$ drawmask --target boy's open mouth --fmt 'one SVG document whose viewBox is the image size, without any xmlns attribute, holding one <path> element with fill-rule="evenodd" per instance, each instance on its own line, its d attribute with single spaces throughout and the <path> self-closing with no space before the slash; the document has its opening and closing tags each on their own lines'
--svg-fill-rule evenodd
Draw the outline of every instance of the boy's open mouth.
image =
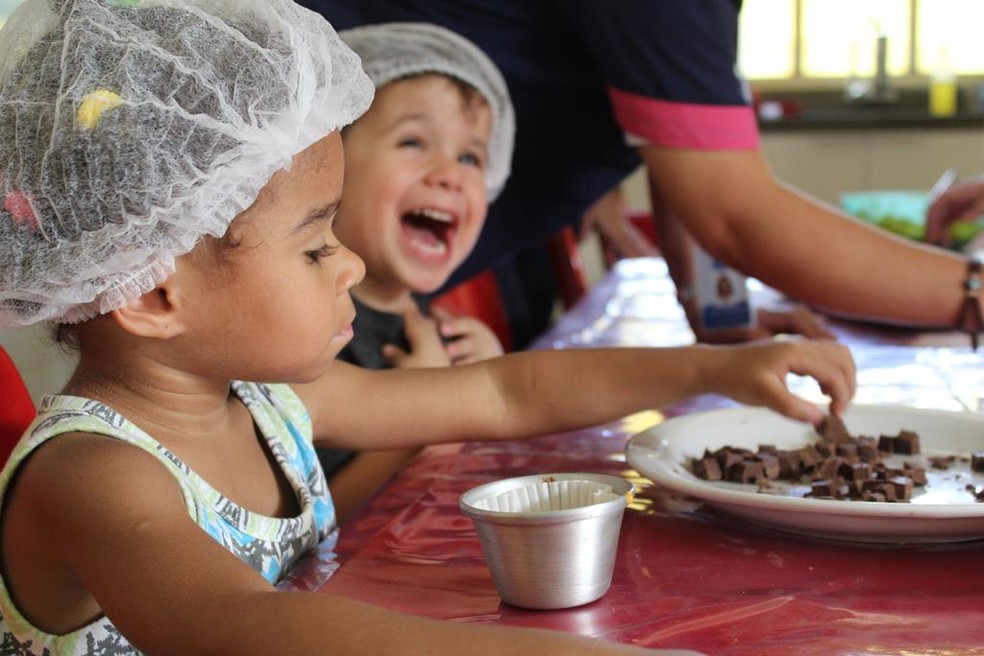
<svg viewBox="0 0 984 656">
<path fill-rule="evenodd" d="M 401 218 L 403 229 L 413 247 L 427 255 L 445 255 L 449 250 L 457 222 L 454 215 L 446 211 L 433 208 L 422 208 L 406 212 Z"/>
</svg>

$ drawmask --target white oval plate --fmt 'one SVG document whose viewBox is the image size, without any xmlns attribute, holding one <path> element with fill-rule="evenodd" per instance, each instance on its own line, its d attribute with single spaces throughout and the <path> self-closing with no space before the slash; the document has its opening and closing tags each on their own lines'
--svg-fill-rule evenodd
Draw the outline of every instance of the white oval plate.
<svg viewBox="0 0 984 656">
<path fill-rule="evenodd" d="M 915 489 L 911 503 L 887 503 L 805 498 L 801 496 L 809 487 L 779 482 L 771 494 L 757 492 L 755 485 L 705 481 L 694 476 L 690 469 L 691 459 L 726 445 L 756 450 L 761 443 L 787 449 L 798 448 L 818 439 L 812 427 L 785 418 L 767 409 L 743 407 L 675 417 L 633 437 L 627 445 L 627 458 L 632 467 L 655 484 L 695 498 L 715 508 L 756 523 L 791 532 L 832 539 L 880 543 L 915 543 L 954 542 L 984 539 L 984 505 L 965 489 L 966 485 L 984 486 L 984 474 L 970 471 L 969 452 L 984 450 L 984 415 L 902 407 L 852 405 L 845 414 L 845 423 L 851 435 L 897 434 L 901 428 L 916 431 L 920 436 L 922 456 L 904 458 L 910 461 L 937 455 L 958 455 L 958 459 L 944 472 L 927 467 L 928 485 Z"/>
</svg>

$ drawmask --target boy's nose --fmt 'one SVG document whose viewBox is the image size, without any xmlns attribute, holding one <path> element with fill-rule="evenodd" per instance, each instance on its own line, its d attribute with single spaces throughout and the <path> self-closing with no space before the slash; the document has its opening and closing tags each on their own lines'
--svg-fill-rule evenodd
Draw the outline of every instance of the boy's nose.
<svg viewBox="0 0 984 656">
<path fill-rule="evenodd" d="M 426 183 L 432 185 L 455 190 L 460 188 L 462 179 L 459 162 L 456 157 L 442 155 L 435 158 L 425 178 Z"/>
</svg>

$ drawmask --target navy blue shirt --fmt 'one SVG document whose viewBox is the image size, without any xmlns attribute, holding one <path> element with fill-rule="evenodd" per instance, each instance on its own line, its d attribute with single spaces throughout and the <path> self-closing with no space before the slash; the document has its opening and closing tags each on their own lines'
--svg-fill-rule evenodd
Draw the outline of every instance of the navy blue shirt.
<svg viewBox="0 0 984 656">
<path fill-rule="evenodd" d="M 502 195 L 495 201 L 475 250 L 449 284 L 460 281 L 543 239 L 563 226 L 576 224 L 586 207 L 640 165 L 637 151 L 626 143 L 626 133 L 652 144 L 689 149 L 757 149 L 758 131 L 742 82 L 735 69 L 739 1 L 733 0 L 299 0 L 301 4 L 323 14 L 338 30 L 361 24 L 395 21 L 420 21 L 440 24 L 471 39 L 496 62 L 508 83 L 517 116 L 516 145 L 511 176 Z"/>
</svg>

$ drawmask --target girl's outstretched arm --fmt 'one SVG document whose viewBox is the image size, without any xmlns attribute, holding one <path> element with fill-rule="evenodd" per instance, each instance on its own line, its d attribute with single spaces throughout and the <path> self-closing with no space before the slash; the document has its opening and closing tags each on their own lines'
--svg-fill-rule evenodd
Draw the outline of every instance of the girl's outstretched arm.
<svg viewBox="0 0 984 656">
<path fill-rule="evenodd" d="M 577 349 L 517 353 L 471 365 L 445 369 L 372 372 L 337 363 L 320 382 L 295 387 L 311 412 L 316 440 L 361 448 L 418 445 L 460 440 L 505 439 L 583 428 L 619 418 L 637 411 L 665 405 L 702 393 L 720 393 L 744 404 L 765 406 L 798 420 L 817 423 L 822 413 L 814 406 L 790 394 L 784 381 L 788 373 L 814 377 L 831 400 L 831 411 L 840 414 L 855 391 L 855 368 L 848 348 L 835 342 L 815 341 L 778 341 L 764 344 L 720 347 Z"/>
</svg>

